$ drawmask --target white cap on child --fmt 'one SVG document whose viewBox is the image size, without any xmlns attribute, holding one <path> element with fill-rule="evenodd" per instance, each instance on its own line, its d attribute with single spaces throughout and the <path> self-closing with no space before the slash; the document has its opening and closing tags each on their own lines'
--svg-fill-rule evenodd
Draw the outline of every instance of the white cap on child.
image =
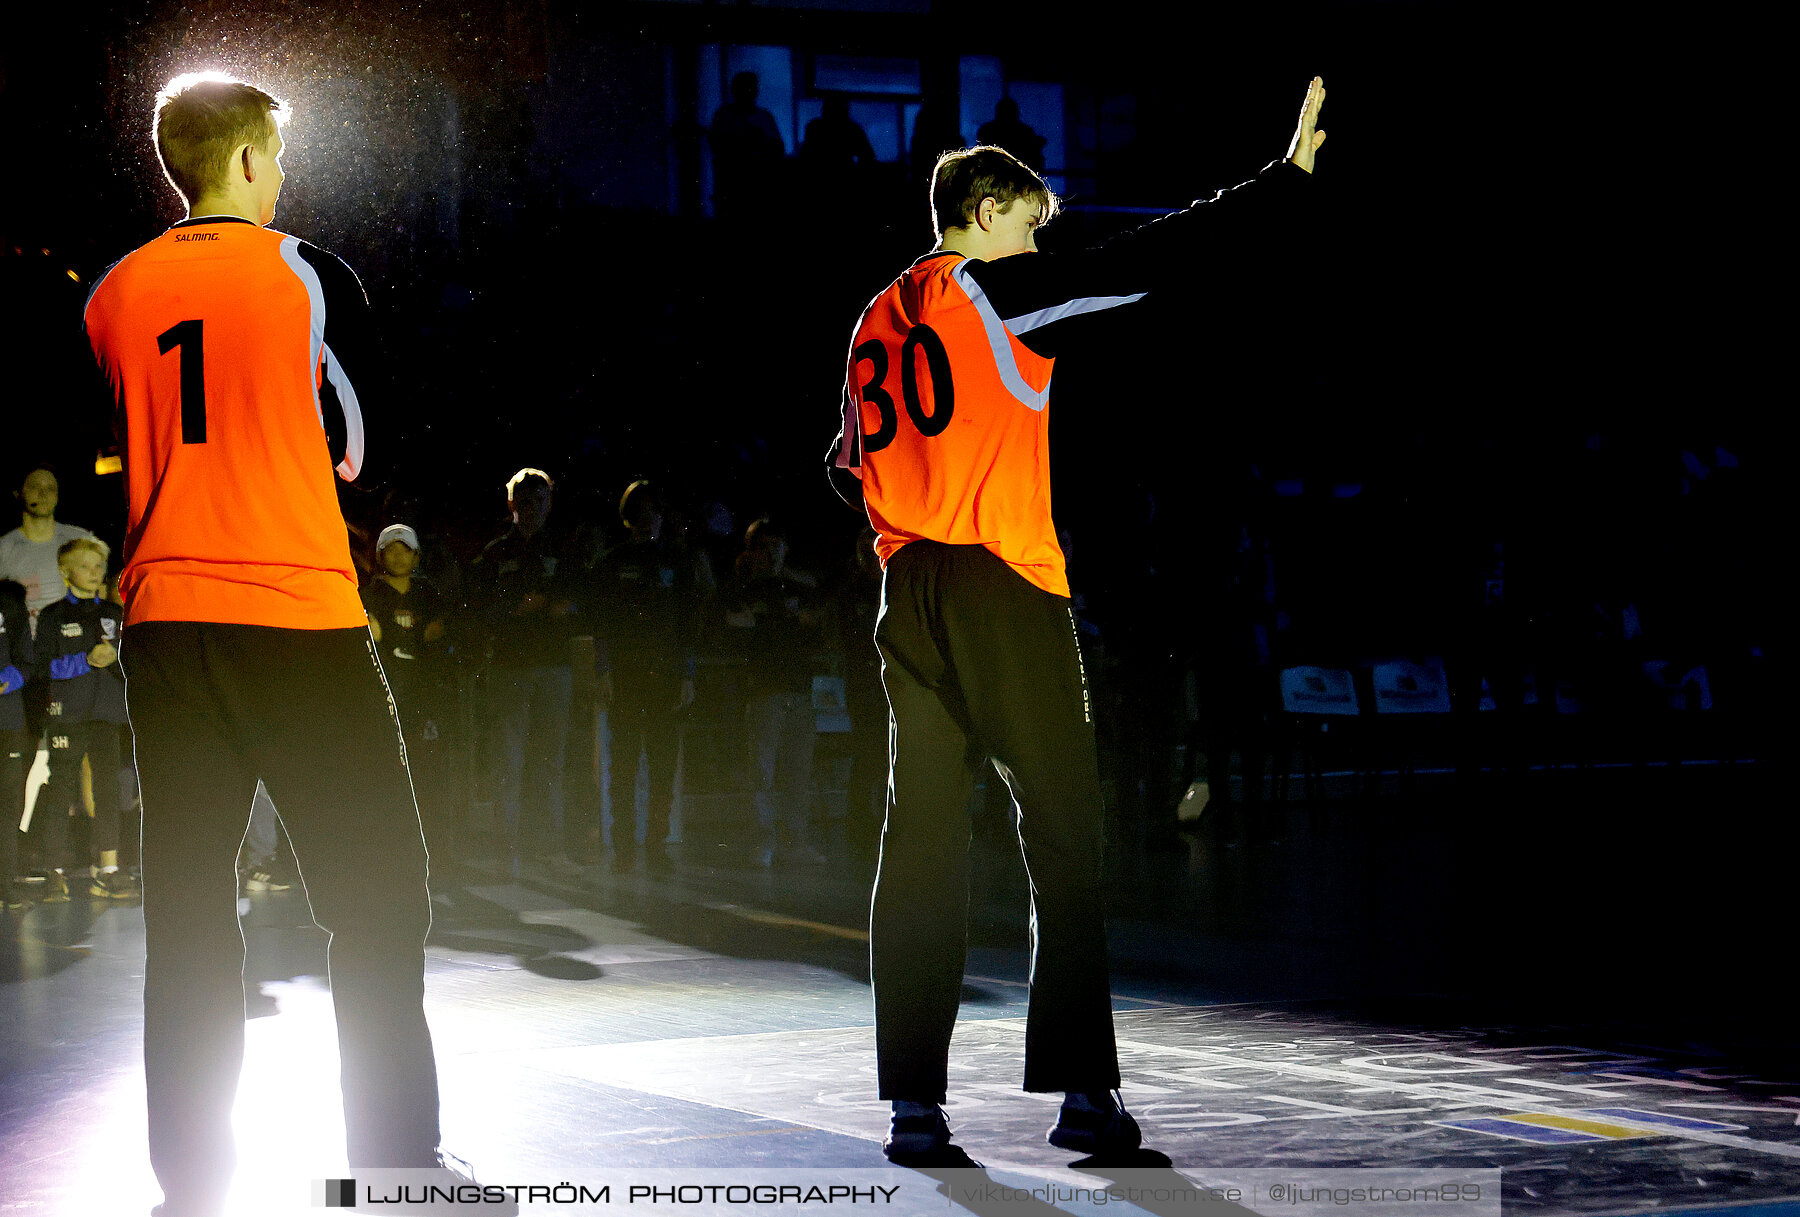
<svg viewBox="0 0 1800 1217">
<path fill-rule="evenodd" d="M 421 548 L 417 534 L 411 526 L 397 523 L 385 527 L 379 535 L 376 548 L 378 552 L 392 541 L 401 541 L 416 553 Z"/>
</svg>

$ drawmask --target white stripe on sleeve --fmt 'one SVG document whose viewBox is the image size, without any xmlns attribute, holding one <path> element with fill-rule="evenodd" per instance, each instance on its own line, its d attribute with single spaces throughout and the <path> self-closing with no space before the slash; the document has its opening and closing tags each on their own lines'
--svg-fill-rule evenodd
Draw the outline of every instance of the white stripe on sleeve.
<svg viewBox="0 0 1800 1217">
<path fill-rule="evenodd" d="M 365 453 L 365 431 L 357 395 L 348 377 L 324 340 L 326 311 L 323 288 L 316 271 L 299 252 L 299 238 L 287 237 L 280 244 L 281 256 L 306 288 L 311 305 L 310 358 L 309 368 L 323 368 L 325 377 L 332 385 L 343 413 L 345 426 L 345 454 L 335 470 L 346 481 L 354 480 L 360 471 Z M 324 427 L 322 404 L 316 379 L 313 385 L 315 409 L 320 425 Z"/>
<path fill-rule="evenodd" d="M 351 382 L 328 345 L 323 347 L 323 356 L 326 379 L 333 385 L 344 416 L 345 428 L 345 449 L 343 458 L 336 467 L 338 473 L 345 481 L 354 481 L 360 471 L 365 452 L 365 431 L 358 398 Z"/>
<path fill-rule="evenodd" d="M 1022 404 L 1035 411 L 1044 410 L 1048 399 L 1049 385 L 1040 392 L 1032 388 L 1018 369 L 1006 328 L 980 286 L 967 271 L 966 259 L 953 269 L 952 277 L 963 289 L 976 309 L 985 330 L 998 372 L 1005 387 Z"/>
<path fill-rule="evenodd" d="M 317 369 L 320 365 L 325 323 L 325 303 L 322 285 L 315 270 L 299 253 L 300 239 L 290 236 L 280 242 L 280 254 L 284 261 L 300 280 L 308 293 L 310 304 L 310 320 L 309 369 Z M 314 387 L 315 408 L 323 427 L 323 419 L 315 382 Z"/>
<path fill-rule="evenodd" d="M 1132 303 L 1142 298 L 1147 292 L 1139 292 L 1132 295 L 1076 298 L 1052 307 L 1006 319 L 1003 325 L 1016 336 L 1066 318 L 1092 312 L 1100 311 Z"/>
</svg>

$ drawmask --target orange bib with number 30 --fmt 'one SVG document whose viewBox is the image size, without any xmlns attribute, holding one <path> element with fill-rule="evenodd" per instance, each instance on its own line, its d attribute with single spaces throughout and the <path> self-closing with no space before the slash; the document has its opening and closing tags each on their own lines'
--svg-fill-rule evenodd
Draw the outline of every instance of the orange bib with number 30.
<svg viewBox="0 0 1800 1217">
<path fill-rule="evenodd" d="M 1035 586 L 1064 597 L 1070 592 L 1051 513 L 1047 397 L 1054 361 L 1032 352 L 1007 330 L 958 255 L 947 253 L 923 258 L 871 302 L 857 326 L 847 376 L 848 423 L 857 434 L 863 496 L 883 564 L 905 544 L 918 539 L 985 546 Z"/>
</svg>

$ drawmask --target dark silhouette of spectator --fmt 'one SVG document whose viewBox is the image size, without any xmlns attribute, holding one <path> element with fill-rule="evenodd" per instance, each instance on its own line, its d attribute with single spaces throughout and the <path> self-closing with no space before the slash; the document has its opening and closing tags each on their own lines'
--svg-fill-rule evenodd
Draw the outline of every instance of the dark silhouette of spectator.
<svg viewBox="0 0 1800 1217">
<path fill-rule="evenodd" d="M 977 139 L 980 144 L 1001 147 L 1041 175 L 1045 169 L 1043 154 L 1046 138 L 1037 134 L 1034 129 L 1020 120 L 1017 102 L 1009 97 L 1003 97 L 996 103 L 994 119 L 978 128 Z"/>
<path fill-rule="evenodd" d="M 616 874 L 631 870 L 636 858 L 635 776 L 640 753 L 648 762 L 649 781 L 644 864 L 651 873 L 668 871 L 672 864 L 666 848 L 682 716 L 695 700 L 695 630 L 701 595 L 698 556 L 689 551 L 676 531 L 667 527 L 668 513 L 660 491 L 646 479 L 628 485 L 620 500 L 620 518 L 631 534 L 627 542 L 602 558 L 590 576 L 599 700 L 608 709 L 612 740 L 612 869 Z"/>
<path fill-rule="evenodd" d="M 747 660 L 745 695 L 747 727 L 760 838 L 757 861 L 766 868 L 780 859 L 819 864 L 826 860 L 808 838 L 816 724 L 811 695 L 813 660 L 824 644 L 825 607 L 815 578 L 787 567 L 788 539 L 784 530 L 765 518 L 750 525 L 732 586 L 725 595 L 726 620 Z"/>
<path fill-rule="evenodd" d="M 810 172 L 821 177 L 841 175 L 873 164 L 877 159 L 864 129 L 851 118 L 848 99 L 840 95 L 825 98 L 822 116 L 807 123 L 800 155 Z"/>
<path fill-rule="evenodd" d="M 374 545 L 377 574 L 364 585 L 361 594 L 402 727 L 420 816 L 434 864 L 430 872 L 433 880 L 448 877 L 455 864 L 459 819 L 453 807 L 450 757 L 452 730 L 445 645 L 449 604 L 433 581 L 418 572 L 422 549 L 417 530 L 405 523 L 391 523 L 381 530 Z"/>
<path fill-rule="evenodd" d="M 564 861 L 563 775 L 573 681 L 571 643 L 575 632 L 574 605 L 559 548 L 547 528 L 554 486 L 544 471 L 528 468 L 519 470 L 505 486 L 514 523 L 505 534 L 491 542 L 471 564 L 469 572 L 476 614 L 486 633 L 490 713 L 499 743 L 495 779 L 513 874 L 527 849 L 552 861 Z M 551 836 L 542 840 L 542 825 L 528 826 L 522 819 L 526 781 L 537 787 Z"/>
<path fill-rule="evenodd" d="M 759 80 L 755 73 L 746 71 L 734 76 L 731 83 L 732 99 L 715 111 L 709 133 L 713 156 L 715 214 L 721 218 L 747 218 L 767 210 L 769 189 L 776 167 L 786 155 L 786 145 L 771 113 L 757 104 Z"/>
<path fill-rule="evenodd" d="M 1165 559 L 1184 538 L 1171 537 L 1154 494 L 1140 486 L 1115 492 L 1115 532 L 1097 550 L 1107 577 L 1096 581 L 1095 609 L 1106 643 L 1100 662 L 1089 665 L 1100 710 L 1095 717 L 1111 839 L 1123 845 L 1164 852 L 1182 849 L 1174 790 L 1175 758 L 1184 706 L 1182 697 L 1190 639 L 1189 612 L 1178 593 L 1182 565 Z"/>
<path fill-rule="evenodd" d="M 702 504 L 695 542 L 703 568 L 706 594 L 712 596 L 732 579 L 738 548 L 734 515 L 729 505 L 724 500 L 714 499 Z"/>
<path fill-rule="evenodd" d="M 956 107 L 936 100 L 927 100 L 915 118 L 909 150 L 909 182 L 921 190 L 928 191 L 938 159 L 943 152 L 964 147 L 966 142 L 962 133 Z"/>
<path fill-rule="evenodd" d="M 1281 666 L 1280 637 L 1289 620 L 1277 597 L 1275 564 L 1267 536 L 1246 523 L 1241 526 L 1234 551 L 1218 568 L 1222 578 L 1202 596 L 1202 602 L 1214 606 L 1211 616 L 1197 632 L 1198 652 L 1193 660 L 1199 713 L 1195 728 L 1197 747 L 1190 748 L 1183 785 L 1193 780 L 1193 761 L 1200 755 L 1205 756 L 1209 789 L 1207 824 L 1216 830 L 1217 838 L 1228 843 L 1241 840 L 1249 827 L 1248 818 L 1261 803 L 1270 747 L 1266 716 L 1275 703 L 1274 670 Z M 1230 781 L 1232 751 L 1237 751 L 1242 780 L 1241 797 L 1234 795 Z"/>
<path fill-rule="evenodd" d="M 847 840 L 852 858 L 859 862 L 873 863 L 877 857 L 887 778 L 889 711 L 881 679 L 880 655 L 873 642 L 880 603 L 881 573 L 874 528 L 866 526 L 856 538 L 855 550 L 838 589 L 837 607 L 846 701 L 851 723 L 852 762 L 846 792 Z"/>
<path fill-rule="evenodd" d="M 1507 544 L 1497 537 L 1483 542 L 1473 553 L 1457 563 L 1453 608 L 1455 629 L 1450 642 L 1449 673 L 1457 711 L 1475 711 L 1481 705 L 1484 681 L 1494 709 L 1509 713 L 1522 707 L 1524 682 L 1523 625 L 1515 612 L 1515 585 L 1508 577 Z"/>
</svg>

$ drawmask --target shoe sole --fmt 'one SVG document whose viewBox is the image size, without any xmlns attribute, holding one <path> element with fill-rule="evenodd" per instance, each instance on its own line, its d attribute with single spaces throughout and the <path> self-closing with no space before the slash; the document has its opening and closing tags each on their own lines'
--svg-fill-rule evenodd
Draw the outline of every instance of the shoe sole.
<svg viewBox="0 0 1800 1217">
<path fill-rule="evenodd" d="M 890 1149 L 884 1145 L 884 1156 L 896 1166 L 911 1167 L 932 1167 L 950 1169 L 982 1169 L 982 1164 L 968 1155 L 962 1147 L 952 1142 L 947 1142 L 925 1151 L 911 1152 Z"/>
<path fill-rule="evenodd" d="M 1065 1130 L 1059 1125 L 1051 1129 L 1046 1138 L 1049 1144 L 1060 1149 L 1090 1155 L 1133 1152 L 1140 1148 L 1142 1140 L 1141 1129 L 1134 1128 L 1129 1137 L 1115 1139 L 1099 1133 L 1082 1130 Z"/>
<path fill-rule="evenodd" d="M 891 1160 L 902 1158 L 915 1158 L 940 1152 L 950 1143 L 946 1140 L 942 1141 L 920 1137 L 915 1138 L 903 1136 L 891 1139 L 883 1145 L 883 1152 Z"/>
</svg>

